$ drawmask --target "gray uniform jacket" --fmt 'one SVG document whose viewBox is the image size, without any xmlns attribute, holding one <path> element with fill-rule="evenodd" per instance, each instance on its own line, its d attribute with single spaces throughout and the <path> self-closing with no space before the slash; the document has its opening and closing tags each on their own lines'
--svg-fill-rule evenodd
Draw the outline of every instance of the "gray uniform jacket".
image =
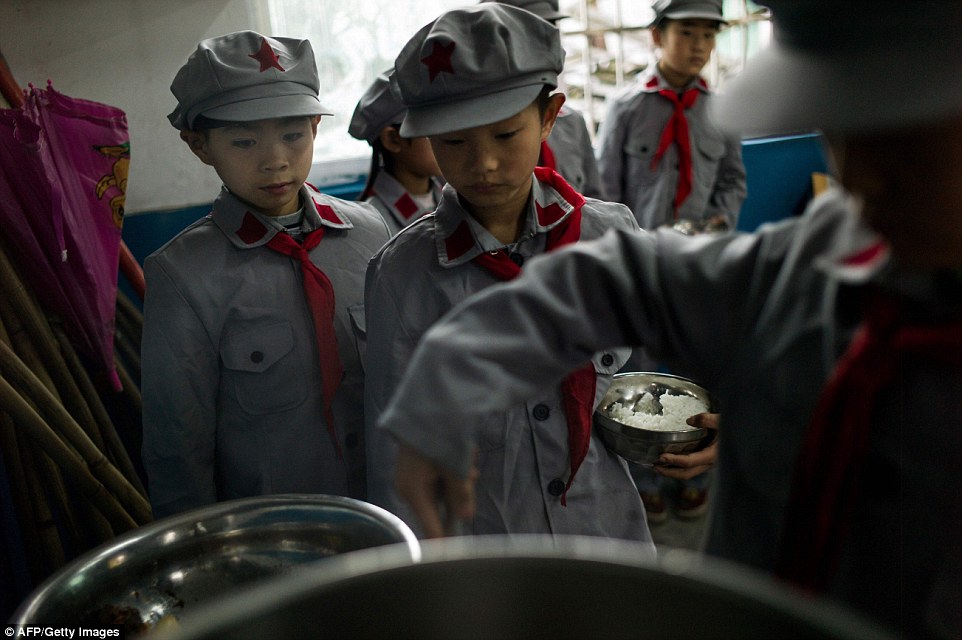
<svg viewBox="0 0 962 640">
<path fill-rule="evenodd" d="M 560 505 L 560 495 L 569 474 L 568 433 L 559 385 L 544 384 L 480 416 L 471 434 L 480 449 L 477 513 L 469 532 L 477 534 L 516 533 L 581 534 L 650 541 L 643 507 L 623 460 L 608 452 L 596 435 L 567 495 L 567 507 Z M 423 334 L 443 315 L 469 296 L 500 281 L 471 260 L 481 253 L 504 247 L 461 208 L 456 191 L 447 184 L 438 211 L 419 220 L 394 237 L 371 262 L 366 285 L 368 353 L 365 412 L 371 426 L 383 411 Z M 553 186 L 535 180 L 522 238 L 511 250 L 527 259 L 544 252 L 547 232 L 571 213 L 572 205 Z M 465 462 L 444 445 L 455 434 L 462 434 L 458 403 L 448 404 L 449 416 L 397 425 L 396 436 L 455 469 Z M 387 433 L 369 433 L 375 445 L 369 451 L 369 484 L 371 500 L 397 513 L 416 528 L 417 524 L 392 490 L 395 442 Z M 638 229 L 629 211 L 624 206 L 589 199 L 582 209 L 581 238 L 596 238 L 609 228 Z M 629 354 L 629 349 L 610 349 L 587 355 L 581 364 L 591 358 L 597 370 L 596 404 Z M 498 350 L 509 345 L 516 363 L 526 362 L 529 350 L 525 342 L 508 339 Z M 419 401 L 431 404 L 432 390 L 424 387 Z M 466 388 L 463 395 L 469 401 L 481 390 Z M 561 181 L 569 199 L 576 194 Z M 474 340 L 470 333 L 459 336 L 464 341 Z"/>
<path fill-rule="evenodd" d="M 634 213 L 641 227 L 647 230 L 675 222 L 674 203 L 679 175 L 677 144 L 672 144 L 653 170 L 652 163 L 664 130 L 673 112 L 673 104 L 657 92 L 670 87 L 654 67 L 612 99 L 598 137 L 598 163 L 605 195 L 612 200 L 626 204 Z M 699 222 L 718 215 L 725 215 L 732 230 L 736 227 L 738 213 L 747 194 L 745 169 L 743 164 L 740 140 L 723 134 L 709 119 L 710 90 L 704 80 L 698 78 L 692 84 L 701 91 L 694 105 L 685 111 L 691 139 L 693 184 L 691 192 L 678 211 L 678 218 Z"/>
<path fill-rule="evenodd" d="M 554 154 L 556 163 L 556 171 L 581 194 L 587 197 L 605 199 L 594 150 L 583 114 L 563 106 L 556 120 L 553 128 L 547 140 L 548 145 Z"/>
<path fill-rule="evenodd" d="M 475 434 L 487 415 L 560 379 L 570 367 L 606 345 L 642 344 L 716 393 L 721 403 L 722 431 L 707 550 L 713 554 L 769 571 L 775 563 L 796 455 L 820 391 L 860 317 L 862 295 L 871 284 L 898 289 L 911 298 L 916 312 L 935 315 L 959 313 L 962 287 L 933 274 L 907 272 L 885 258 L 855 267 L 846 260 L 879 242 L 851 212 L 842 192 L 831 192 L 814 203 L 805 216 L 762 227 L 759 233 L 690 238 L 671 231 L 641 234 L 614 230 L 602 239 L 531 261 L 520 279 L 483 292 L 424 337 L 392 404 L 382 414 L 381 425 L 424 452 L 439 453 L 459 472 L 468 470 Z M 916 633 L 959 637 L 962 594 L 962 465 L 962 372 L 947 365 L 903 366 L 898 384 L 880 400 L 871 438 L 867 471 L 830 594 L 876 617 Z"/>
<path fill-rule="evenodd" d="M 363 278 L 368 260 L 390 236 L 384 222 L 369 205 L 342 201 L 304 187 L 301 194 L 305 207 L 303 232 L 325 226 L 324 240 L 310 252 L 311 260 L 329 277 L 336 295 L 335 332 L 345 374 L 332 408 L 344 459 L 337 458 L 322 411 L 320 368 L 312 317 L 306 303 L 299 262 L 264 246 L 282 228 L 269 218 L 254 214 L 224 188 L 210 214 L 187 228 L 145 260 L 147 288 L 142 356 L 144 459 L 155 516 L 160 517 L 220 500 L 274 493 L 309 492 L 364 497 L 363 386 L 360 345 L 354 336 L 363 328 Z"/>
<path fill-rule="evenodd" d="M 385 220 L 392 235 L 396 233 L 421 216 L 434 210 L 421 208 L 406 190 L 393 176 L 382 170 L 377 174 L 371 195 L 364 200 L 376 208 Z M 435 202 L 440 202 L 442 183 L 436 179 L 432 179 L 432 192 Z"/>
</svg>

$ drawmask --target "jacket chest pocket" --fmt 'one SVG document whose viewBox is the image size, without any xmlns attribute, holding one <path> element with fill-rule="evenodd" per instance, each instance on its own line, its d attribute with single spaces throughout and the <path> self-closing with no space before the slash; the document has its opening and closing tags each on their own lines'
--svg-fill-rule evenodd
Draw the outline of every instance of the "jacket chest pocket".
<svg viewBox="0 0 962 640">
<path fill-rule="evenodd" d="M 307 374 L 303 360 L 295 353 L 293 330 L 289 322 L 275 321 L 264 325 L 249 327 L 243 331 L 229 334 L 222 341 L 221 356 L 224 366 L 222 384 L 225 393 L 246 412 L 252 414 L 268 414 L 292 408 L 302 403 L 307 395 Z"/>
<path fill-rule="evenodd" d="M 717 162 L 725 152 L 725 141 L 715 132 L 706 132 L 696 139 L 695 144 L 700 155 L 707 160 L 713 163 Z"/>
<path fill-rule="evenodd" d="M 649 167 L 652 160 L 657 150 L 660 138 L 660 132 L 644 127 L 630 133 L 625 140 L 623 148 L 623 152 L 630 162 L 637 164 L 639 166 Z"/>
<path fill-rule="evenodd" d="M 653 162 L 658 149 L 661 132 L 647 127 L 643 127 L 630 133 L 624 142 L 623 151 L 625 161 L 624 174 L 625 186 L 629 189 L 635 191 L 639 188 L 654 184 L 664 172 L 662 164 L 668 160 L 662 158 L 657 165 L 653 166 Z"/>
</svg>

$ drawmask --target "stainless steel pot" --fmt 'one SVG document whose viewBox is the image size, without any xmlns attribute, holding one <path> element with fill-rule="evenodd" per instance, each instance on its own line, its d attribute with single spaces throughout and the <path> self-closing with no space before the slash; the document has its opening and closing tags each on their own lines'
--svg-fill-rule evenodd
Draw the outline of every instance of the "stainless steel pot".
<svg viewBox="0 0 962 640">
<path fill-rule="evenodd" d="M 382 545 L 397 545 L 397 557 L 409 561 L 419 558 L 419 543 L 409 528 L 393 514 L 365 502 L 337 496 L 287 494 L 226 501 L 164 519 L 132 531 L 88 553 L 61 569 L 31 594 L 14 615 L 11 623 L 56 626 L 97 625 L 123 621 L 131 632 L 151 630 L 158 622 L 182 617 L 200 605 L 278 575 L 290 575 L 300 567 L 339 554 Z"/>
<path fill-rule="evenodd" d="M 656 561 L 645 559 L 647 547 L 597 538 L 523 536 L 466 538 L 422 542 L 422 560 L 416 563 L 395 548 L 370 549 L 332 559 L 294 576 L 277 579 L 195 612 L 177 632 L 156 636 L 165 640 L 224 640 L 258 638 L 416 638 L 420 640 L 470 638 L 801 638 L 870 639 L 894 638 L 886 631 L 830 603 L 800 598 L 762 575 L 718 561 L 702 561 L 693 553 L 671 550 Z"/>
</svg>

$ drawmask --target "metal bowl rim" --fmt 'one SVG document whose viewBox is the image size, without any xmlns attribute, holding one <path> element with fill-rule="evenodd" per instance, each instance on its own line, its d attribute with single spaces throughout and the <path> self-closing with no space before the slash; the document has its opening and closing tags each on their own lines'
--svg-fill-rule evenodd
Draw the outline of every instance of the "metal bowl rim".
<svg viewBox="0 0 962 640">
<path fill-rule="evenodd" d="M 227 516 L 253 512 L 262 509 L 288 506 L 303 507 L 336 507 L 377 520 L 395 529 L 404 539 L 395 544 L 402 545 L 413 558 L 420 558 L 420 543 L 410 527 L 394 514 L 374 504 L 348 497 L 324 494 L 275 494 L 224 501 L 164 518 L 121 534 L 104 544 L 82 554 L 53 573 L 28 595 L 10 618 L 10 624 L 31 624 L 36 611 L 64 588 L 76 575 L 88 572 L 101 565 L 116 554 L 135 547 L 144 540 L 156 538 L 166 532 L 182 531 L 187 527 L 201 521 L 214 522 Z"/>
</svg>

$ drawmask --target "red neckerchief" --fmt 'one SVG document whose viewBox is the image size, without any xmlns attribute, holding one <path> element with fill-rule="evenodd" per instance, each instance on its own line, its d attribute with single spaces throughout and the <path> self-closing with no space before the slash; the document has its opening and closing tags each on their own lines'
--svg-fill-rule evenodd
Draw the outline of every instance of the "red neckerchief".
<svg viewBox="0 0 962 640">
<path fill-rule="evenodd" d="M 680 98 L 677 93 L 669 89 L 658 90 L 658 94 L 672 102 L 674 110 L 662 133 L 659 145 L 651 163 L 651 169 L 655 170 L 663 155 L 673 143 L 677 143 L 679 160 L 679 175 L 674 205 L 675 217 L 677 219 L 680 206 L 692 191 L 693 176 L 691 144 L 688 122 L 684 111 L 693 106 L 699 96 L 699 91 L 696 87 L 685 91 Z"/>
<path fill-rule="evenodd" d="M 553 151 L 548 144 L 547 141 L 541 141 L 541 149 L 538 166 L 549 168 L 553 170 L 557 170 L 557 166 L 555 156 Z"/>
<path fill-rule="evenodd" d="M 839 360 L 821 395 L 798 457 L 775 574 L 812 593 L 824 591 L 836 568 L 848 529 L 849 521 L 857 500 L 864 463 L 868 454 L 873 412 L 880 392 L 893 383 L 899 363 L 909 359 L 924 359 L 962 367 L 962 322 L 935 324 L 906 324 L 900 301 L 877 293 L 846 351 Z"/>
<path fill-rule="evenodd" d="M 332 284 L 325 274 L 310 260 L 309 251 L 320 243 L 324 235 L 324 226 L 308 233 L 301 245 L 286 233 L 280 232 L 275 234 L 266 245 L 270 249 L 299 260 L 303 277 L 303 287 L 313 319 L 318 347 L 322 380 L 322 391 L 324 410 L 328 430 L 334 444 L 338 457 L 342 458 L 342 452 L 337 437 L 333 418 L 332 405 L 333 398 L 340 384 L 344 372 L 338 351 L 334 325 L 335 296 Z"/>
<path fill-rule="evenodd" d="M 570 464 L 570 474 L 561 497 L 561 504 L 566 507 L 566 494 L 571 485 L 576 473 L 587 454 L 590 442 L 596 385 L 596 374 L 593 364 L 589 363 L 568 375 L 562 383 L 562 395 L 567 424 Z M 581 233 L 581 210 L 585 199 L 578 194 L 552 169 L 537 167 L 534 171 L 537 179 L 552 186 L 575 207 L 567 217 L 547 232 L 546 251 L 550 252 L 556 248 L 578 241 Z M 511 260 L 505 249 L 494 252 L 485 252 L 474 258 L 475 262 L 502 280 L 510 280 L 521 273 L 521 267 Z M 541 205 L 535 204 L 540 209 Z"/>
</svg>

